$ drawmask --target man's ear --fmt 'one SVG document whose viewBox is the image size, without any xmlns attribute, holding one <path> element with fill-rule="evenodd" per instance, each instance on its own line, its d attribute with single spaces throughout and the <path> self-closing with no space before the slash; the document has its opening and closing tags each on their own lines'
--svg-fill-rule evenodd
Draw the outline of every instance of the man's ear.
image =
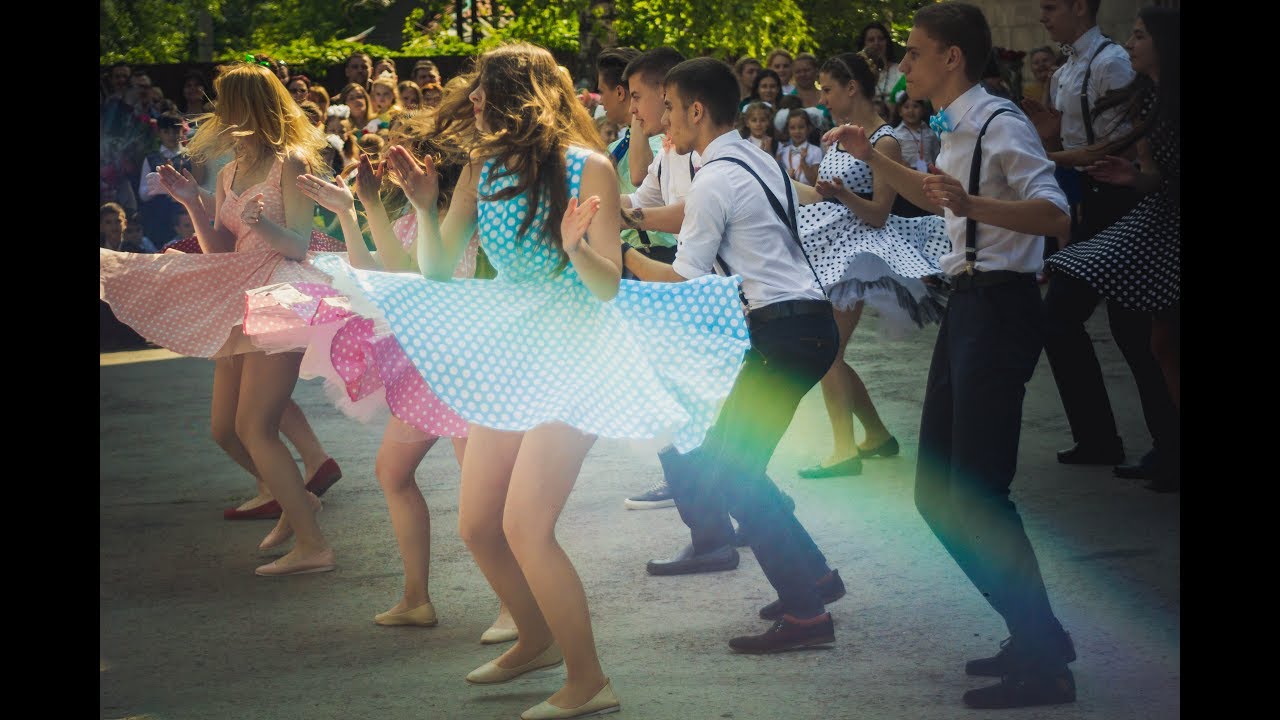
<svg viewBox="0 0 1280 720">
<path fill-rule="evenodd" d="M 701 101 L 695 101 L 689 108 L 691 115 L 691 122 L 695 124 L 699 123 L 706 114 L 706 109 Z"/>
</svg>

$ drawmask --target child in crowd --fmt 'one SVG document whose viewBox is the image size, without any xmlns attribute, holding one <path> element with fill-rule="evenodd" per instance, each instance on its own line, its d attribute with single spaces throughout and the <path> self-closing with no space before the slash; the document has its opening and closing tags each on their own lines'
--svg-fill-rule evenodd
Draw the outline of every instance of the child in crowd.
<svg viewBox="0 0 1280 720">
<path fill-rule="evenodd" d="M 747 106 L 740 116 L 740 134 L 769 154 L 774 154 L 775 142 L 771 130 L 772 110 L 766 103 L 756 101 Z"/>
<path fill-rule="evenodd" d="M 786 131 L 790 140 L 778 148 L 776 156 L 790 177 L 799 182 L 809 185 L 814 185 L 817 179 L 818 169 L 823 157 L 823 150 L 809 141 L 814 129 L 812 121 L 808 113 L 802 108 L 789 110 L 786 125 Z"/>
</svg>

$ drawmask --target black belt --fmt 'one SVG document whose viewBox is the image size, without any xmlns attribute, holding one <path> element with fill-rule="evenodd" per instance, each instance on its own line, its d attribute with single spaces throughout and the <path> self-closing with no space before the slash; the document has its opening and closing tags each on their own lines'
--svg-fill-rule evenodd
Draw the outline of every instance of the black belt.
<svg viewBox="0 0 1280 720">
<path fill-rule="evenodd" d="M 975 288 L 995 286 L 1017 281 L 1030 281 L 1033 285 L 1035 281 L 1035 273 L 1026 273 L 1004 270 L 996 270 L 992 271 L 975 271 L 971 274 L 964 272 L 950 278 L 952 291 L 963 291 Z"/>
<path fill-rule="evenodd" d="M 832 306 L 829 300 L 793 300 L 777 302 L 748 312 L 748 326 L 755 326 L 785 317 L 831 313 Z"/>
</svg>

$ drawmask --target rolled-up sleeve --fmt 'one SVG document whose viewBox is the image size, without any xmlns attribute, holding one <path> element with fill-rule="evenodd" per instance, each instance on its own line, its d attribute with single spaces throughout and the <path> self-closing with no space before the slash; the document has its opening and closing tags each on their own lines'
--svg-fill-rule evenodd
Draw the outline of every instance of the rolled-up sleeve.
<svg viewBox="0 0 1280 720">
<path fill-rule="evenodd" d="M 983 153 L 999 160 L 1007 184 L 1020 200 L 1045 199 L 1053 203 L 1065 213 L 1069 212 L 1069 206 L 1065 195 L 1054 176 L 1055 165 L 1047 156 L 1036 132 L 1027 119 L 1019 113 L 1009 113 L 996 119 L 989 131 L 983 138 Z"/>
<path fill-rule="evenodd" d="M 672 267 L 680 276 L 690 279 L 713 273 L 715 260 L 727 225 L 729 204 L 714 184 L 695 182 L 685 200 L 685 214 L 678 237 L 677 253 Z"/>
</svg>

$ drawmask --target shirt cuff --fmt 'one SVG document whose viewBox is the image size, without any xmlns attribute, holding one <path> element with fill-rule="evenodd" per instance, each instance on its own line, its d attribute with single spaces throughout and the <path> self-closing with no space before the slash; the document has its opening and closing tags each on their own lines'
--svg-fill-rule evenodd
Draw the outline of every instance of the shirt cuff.
<svg viewBox="0 0 1280 720">
<path fill-rule="evenodd" d="M 712 274 L 712 270 L 706 270 L 700 269 L 686 259 L 677 254 L 672 266 L 673 271 L 687 279 L 692 279 L 706 275 Z"/>
</svg>

